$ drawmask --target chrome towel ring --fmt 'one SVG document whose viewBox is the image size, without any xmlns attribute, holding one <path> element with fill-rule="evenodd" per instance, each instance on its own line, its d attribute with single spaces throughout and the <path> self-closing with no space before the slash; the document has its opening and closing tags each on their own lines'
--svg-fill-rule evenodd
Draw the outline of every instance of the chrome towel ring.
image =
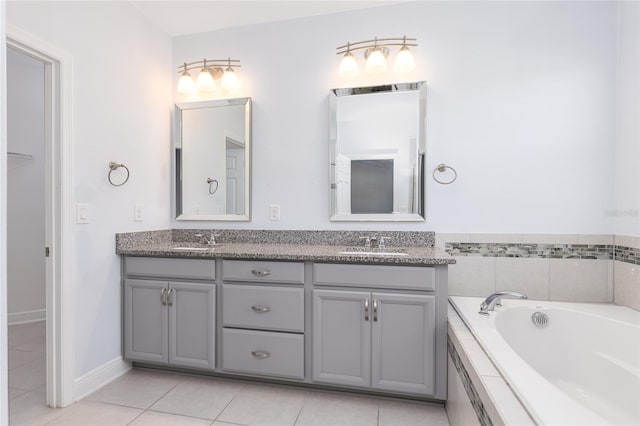
<svg viewBox="0 0 640 426">
<path fill-rule="evenodd" d="M 438 183 L 445 185 L 447 185 L 453 183 L 457 178 L 457 174 L 456 170 L 452 167 L 445 164 L 446 163 L 440 163 L 433 171 L 432 176 L 434 180 Z M 436 172 L 444 173 L 448 169 L 450 170 L 454 173 L 453 178 L 448 181 L 443 181 L 439 180 L 436 176 Z"/>
<path fill-rule="evenodd" d="M 211 178 L 207 178 L 207 181 L 206 181 L 209 185 L 209 192 L 212 196 L 218 190 L 219 184 L 217 180 Z M 214 185 L 215 183 L 215 187 L 214 189 Z"/>
<path fill-rule="evenodd" d="M 118 187 L 123 185 L 128 181 L 130 174 L 130 172 L 127 166 L 123 164 L 110 161 L 109 166 L 110 170 L 108 174 L 108 180 L 111 185 Z M 117 184 L 112 181 L 112 173 L 116 170 L 121 167 L 125 169 L 126 171 L 126 177 L 123 182 Z"/>
</svg>

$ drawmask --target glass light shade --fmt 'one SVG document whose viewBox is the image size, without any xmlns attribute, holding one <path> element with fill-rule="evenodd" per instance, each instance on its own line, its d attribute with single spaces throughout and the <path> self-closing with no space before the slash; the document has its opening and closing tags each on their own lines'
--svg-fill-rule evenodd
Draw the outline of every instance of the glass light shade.
<svg viewBox="0 0 640 426">
<path fill-rule="evenodd" d="M 238 79 L 234 71 L 231 67 L 228 67 L 225 71 L 221 79 L 221 85 L 222 89 L 227 90 L 229 90 L 234 89 L 238 82 Z"/>
<path fill-rule="evenodd" d="M 377 49 L 372 50 L 369 55 L 365 65 L 365 71 L 369 74 L 378 74 L 386 72 L 387 68 L 386 58 L 380 48 L 375 48 Z"/>
<path fill-rule="evenodd" d="M 198 90 L 202 92 L 211 92 L 216 89 L 216 85 L 213 77 L 211 73 L 208 69 L 203 69 L 199 74 L 196 80 L 196 85 Z"/>
<path fill-rule="evenodd" d="M 358 74 L 359 70 L 358 64 L 351 52 L 347 52 L 340 63 L 338 73 L 340 78 L 344 78 L 347 79 L 355 77 Z"/>
<path fill-rule="evenodd" d="M 192 94 L 195 92 L 196 88 L 194 80 L 188 72 L 184 72 L 181 76 L 179 80 L 177 89 L 179 93 L 186 94 Z"/>
<path fill-rule="evenodd" d="M 413 55 L 407 47 L 403 46 L 400 50 L 395 60 L 394 65 L 394 71 L 401 74 L 405 74 L 410 72 L 414 70 L 415 66 Z"/>
</svg>

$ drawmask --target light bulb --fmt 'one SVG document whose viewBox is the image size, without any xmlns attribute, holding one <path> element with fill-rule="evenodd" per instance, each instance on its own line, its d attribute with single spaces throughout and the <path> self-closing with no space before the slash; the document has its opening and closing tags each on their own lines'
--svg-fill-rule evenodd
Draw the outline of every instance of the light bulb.
<svg viewBox="0 0 640 426">
<path fill-rule="evenodd" d="M 196 83 L 198 91 L 205 92 L 211 92 L 216 89 L 216 85 L 213 77 L 210 70 L 207 68 L 203 68 L 196 79 Z"/>
<path fill-rule="evenodd" d="M 179 93 L 186 94 L 192 94 L 195 92 L 196 88 L 194 81 L 190 74 L 186 70 L 181 76 L 179 80 L 177 89 Z"/>
<path fill-rule="evenodd" d="M 413 55 L 407 47 L 403 46 L 400 50 L 395 60 L 394 65 L 394 71 L 401 74 L 405 74 L 410 72 L 414 70 L 415 66 Z"/>
<path fill-rule="evenodd" d="M 387 66 L 386 59 L 381 48 L 374 48 L 370 53 L 366 62 L 365 67 L 365 71 L 370 74 L 378 74 L 386 72 Z"/>
<path fill-rule="evenodd" d="M 237 85 L 238 79 L 234 71 L 231 67 L 228 67 L 224 72 L 221 79 L 221 85 L 222 89 L 226 90 L 230 90 L 232 89 Z"/>
<path fill-rule="evenodd" d="M 338 69 L 339 77 L 342 78 L 349 79 L 354 77 L 358 74 L 359 70 L 358 64 L 353 55 L 349 50 L 343 58 L 339 66 L 339 71 Z"/>
</svg>

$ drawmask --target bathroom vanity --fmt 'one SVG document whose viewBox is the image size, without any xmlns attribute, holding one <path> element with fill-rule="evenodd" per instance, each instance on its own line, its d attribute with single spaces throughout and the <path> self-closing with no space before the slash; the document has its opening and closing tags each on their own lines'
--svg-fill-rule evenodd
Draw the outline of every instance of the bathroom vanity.
<svg viewBox="0 0 640 426">
<path fill-rule="evenodd" d="M 446 400 L 447 264 L 455 262 L 449 255 L 431 246 L 410 246 L 366 252 L 360 247 L 348 247 L 335 241 L 306 241 L 298 235 L 295 243 L 286 239 L 284 231 L 274 231 L 269 244 L 243 236 L 233 239 L 232 235 L 223 235 L 223 245 L 212 247 L 186 242 L 188 231 L 163 231 L 170 236 L 151 241 L 143 236 L 137 243 L 135 234 L 118 234 L 117 252 L 123 257 L 123 352 L 126 360 L 149 365 L 195 370 L 212 374 L 243 376 L 321 386 L 337 387 L 439 400 Z"/>
</svg>

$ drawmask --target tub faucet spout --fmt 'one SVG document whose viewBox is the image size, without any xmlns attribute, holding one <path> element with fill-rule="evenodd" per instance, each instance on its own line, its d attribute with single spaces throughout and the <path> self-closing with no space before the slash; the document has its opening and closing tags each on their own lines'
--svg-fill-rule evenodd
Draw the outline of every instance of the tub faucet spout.
<svg viewBox="0 0 640 426">
<path fill-rule="evenodd" d="M 488 296 L 481 304 L 479 313 L 483 315 L 488 315 L 489 311 L 493 311 L 496 305 L 500 305 L 500 301 L 502 297 L 507 297 L 523 299 L 527 299 L 527 296 L 525 294 L 513 291 L 499 291 Z"/>
</svg>

